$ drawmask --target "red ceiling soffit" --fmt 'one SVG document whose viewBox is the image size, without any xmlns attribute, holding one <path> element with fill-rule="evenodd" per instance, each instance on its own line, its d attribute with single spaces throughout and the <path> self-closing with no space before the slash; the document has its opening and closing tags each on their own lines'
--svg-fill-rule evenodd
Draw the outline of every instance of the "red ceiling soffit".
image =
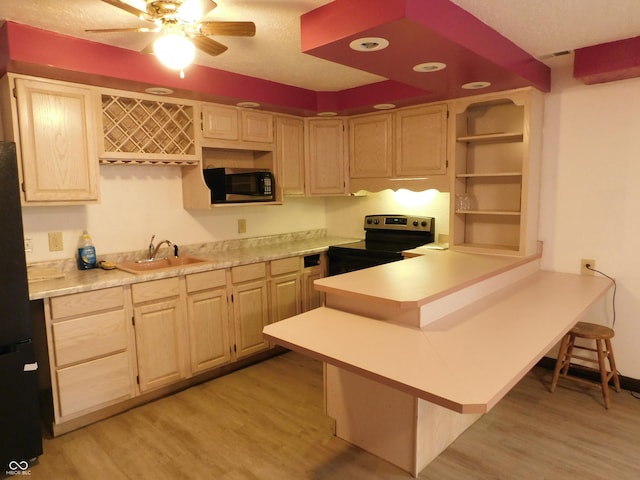
<svg viewBox="0 0 640 480">
<path fill-rule="evenodd" d="M 640 36 L 631 38 L 582 48 L 575 50 L 574 63 L 574 77 L 588 85 L 632 78 L 640 77 Z"/>
<path fill-rule="evenodd" d="M 98 85 L 124 89 L 133 84 L 140 84 L 142 89 L 146 86 L 161 86 L 187 93 L 186 98 L 197 98 L 224 103 L 234 103 L 238 101 L 255 101 L 267 106 L 279 107 L 292 112 L 315 111 L 315 92 L 308 90 L 248 76 L 192 64 L 186 71 L 185 79 L 180 79 L 178 74 L 161 66 L 154 56 L 86 40 L 59 34 L 8 21 L 0 27 L 0 71 L 33 74 L 37 72 L 46 77 L 48 72 L 53 72 L 55 78 L 87 84 L 87 79 L 96 81 Z M 117 86 L 108 78 L 122 81 L 122 87 Z"/>
<path fill-rule="evenodd" d="M 461 85 L 468 82 L 489 81 L 493 85 L 484 92 L 532 86 L 544 92 L 550 91 L 550 69 L 506 38 L 448 0 L 336 0 L 301 16 L 302 49 L 305 53 L 372 73 L 423 90 L 431 101 L 454 98 L 479 93 L 461 89 Z M 370 52 L 353 51 L 349 46 L 350 42 L 362 37 L 383 37 L 391 43 L 386 49 Z M 426 73 L 415 72 L 412 66 L 427 62 L 443 62 L 448 67 L 438 72 Z"/>
</svg>

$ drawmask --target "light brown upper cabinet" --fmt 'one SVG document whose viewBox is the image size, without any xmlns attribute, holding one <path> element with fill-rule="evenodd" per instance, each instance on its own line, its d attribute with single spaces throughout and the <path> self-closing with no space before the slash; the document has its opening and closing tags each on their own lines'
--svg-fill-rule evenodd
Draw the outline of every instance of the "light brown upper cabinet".
<svg viewBox="0 0 640 480">
<path fill-rule="evenodd" d="M 273 114 L 266 112 L 243 109 L 231 106 L 211 104 L 202 104 L 202 127 L 203 145 L 208 146 L 207 140 L 213 140 L 215 145 L 215 141 L 221 141 L 236 142 L 235 146 L 239 148 L 244 144 L 250 145 L 254 143 L 259 144 L 272 145 L 274 140 Z"/>
<path fill-rule="evenodd" d="M 393 159 L 393 113 L 382 113 L 358 116 L 349 118 L 350 173 L 350 178 L 388 178 L 392 177 Z"/>
<path fill-rule="evenodd" d="M 404 188 L 418 190 L 434 188 L 444 192 L 450 189 L 447 174 L 447 104 L 437 104 L 417 107 L 411 107 L 392 112 L 378 113 L 356 116 L 349 118 L 350 160 L 349 181 L 350 191 L 355 192 L 360 190 L 377 191 L 389 188 L 393 189 Z"/>
<path fill-rule="evenodd" d="M 340 118 L 325 119 L 321 118 L 305 119 L 305 179 L 307 195 L 312 196 L 345 195 L 347 191 L 346 179 L 345 122 Z"/>
<path fill-rule="evenodd" d="M 460 250 L 498 254 L 529 255 L 537 251 L 537 228 L 539 193 L 542 119 L 543 111 L 542 94 L 532 88 L 461 99 L 453 104 L 451 123 L 451 149 L 453 153 L 453 167 L 451 203 L 451 247 Z"/>
<path fill-rule="evenodd" d="M 276 116 L 275 120 L 276 128 L 276 154 L 279 176 L 276 180 L 282 189 L 284 195 L 291 196 L 304 196 L 305 192 L 304 145 L 304 121 L 300 118 L 288 116 Z"/>
<path fill-rule="evenodd" d="M 395 112 L 396 120 L 396 134 L 394 174 L 399 177 L 427 176 L 446 173 L 447 114 L 447 104 L 441 104 L 405 109 Z"/>
<path fill-rule="evenodd" d="M 4 137 L 15 141 L 18 145 L 18 153 L 21 164 L 22 200 L 24 205 L 55 205 L 96 203 L 99 199 L 99 188 L 98 151 L 96 119 L 99 113 L 98 95 L 90 89 L 70 83 L 36 79 L 22 76 L 8 76 L 3 79 L 3 97 L 9 97 L 9 102 L 3 102 Z M 13 107 L 8 111 L 9 104 Z"/>
</svg>

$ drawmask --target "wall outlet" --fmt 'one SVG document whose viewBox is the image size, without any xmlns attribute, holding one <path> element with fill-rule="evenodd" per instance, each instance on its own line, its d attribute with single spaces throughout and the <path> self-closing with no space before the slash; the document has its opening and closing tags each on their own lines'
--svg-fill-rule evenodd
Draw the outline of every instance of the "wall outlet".
<svg viewBox="0 0 640 480">
<path fill-rule="evenodd" d="M 48 236 L 49 244 L 49 252 L 62 251 L 63 249 L 63 245 L 62 232 L 49 232 Z"/>
<path fill-rule="evenodd" d="M 25 252 L 32 252 L 33 250 L 33 239 L 29 238 L 25 238 L 24 241 L 24 248 Z"/>
<path fill-rule="evenodd" d="M 589 269 L 595 269 L 595 260 L 593 259 L 581 259 L 580 270 L 581 268 L 580 273 L 583 275 L 593 275 L 596 273 L 595 272 Z M 587 265 L 589 265 L 589 268 L 588 268 L 587 269 Z"/>
<path fill-rule="evenodd" d="M 246 219 L 238 219 L 238 233 L 246 233 Z"/>
</svg>

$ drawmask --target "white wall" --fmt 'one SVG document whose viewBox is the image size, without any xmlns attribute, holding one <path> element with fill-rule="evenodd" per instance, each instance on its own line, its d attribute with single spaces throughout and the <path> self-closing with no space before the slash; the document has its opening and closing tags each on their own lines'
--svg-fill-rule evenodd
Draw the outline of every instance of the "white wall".
<svg viewBox="0 0 640 480">
<path fill-rule="evenodd" d="M 141 250 L 146 248 L 152 234 L 156 234 L 156 241 L 167 239 L 178 245 L 200 243 L 230 239 L 255 237 L 325 228 L 325 207 L 323 199 L 290 198 L 281 206 L 250 206 L 222 207 L 209 210 L 183 210 L 182 205 L 182 190 L 180 167 L 101 165 L 101 202 L 97 205 L 49 207 L 23 207 L 24 237 L 33 239 L 33 251 L 27 254 L 27 262 L 33 262 L 73 258 L 83 229 L 88 230 L 94 242 L 98 256 L 102 254 Z M 63 232 L 63 252 L 49 252 L 48 232 Z M 237 234 L 237 220 L 246 218 L 247 230 L 245 234 Z"/>
<path fill-rule="evenodd" d="M 640 239 L 640 224 L 636 217 L 640 208 L 640 85 L 640 78 L 598 85 L 586 86 L 574 80 L 569 69 L 554 71 L 552 93 L 546 96 L 540 228 L 539 236 L 544 242 L 543 269 L 578 273 L 581 259 L 596 259 L 596 268 L 617 280 L 615 335 L 613 343 L 618 369 L 625 376 L 640 379 L 640 260 L 638 250 Z M 588 314 L 587 320 L 611 326 L 614 320 L 611 294 Z"/>
<path fill-rule="evenodd" d="M 423 192 L 413 192 L 402 190 L 396 192 L 386 190 L 365 196 L 351 197 L 330 197 L 326 199 L 327 222 L 327 229 L 330 234 L 362 238 L 364 234 L 364 216 L 374 214 L 402 214 L 435 217 L 436 239 L 438 234 L 449 234 L 449 194 L 431 190 Z"/>
</svg>

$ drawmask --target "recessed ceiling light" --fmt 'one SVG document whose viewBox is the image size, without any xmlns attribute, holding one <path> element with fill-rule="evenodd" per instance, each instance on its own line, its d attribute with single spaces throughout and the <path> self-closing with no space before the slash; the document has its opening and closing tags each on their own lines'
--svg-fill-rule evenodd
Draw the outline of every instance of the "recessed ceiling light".
<svg viewBox="0 0 640 480">
<path fill-rule="evenodd" d="M 145 88 L 145 92 L 153 95 L 169 95 L 175 92 L 171 89 L 163 87 L 150 87 L 146 89 Z"/>
<path fill-rule="evenodd" d="M 324 117 L 329 117 L 336 116 L 337 114 L 337 112 L 331 111 L 326 111 L 322 112 L 318 112 L 317 115 L 317 116 Z"/>
<path fill-rule="evenodd" d="M 243 102 L 238 102 L 236 105 L 240 107 L 249 108 L 255 108 L 260 106 L 260 104 L 256 102 L 248 101 L 241 101 Z"/>
<path fill-rule="evenodd" d="M 375 109 L 382 110 L 386 110 L 396 108 L 396 106 L 395 104 L 387 103 L 380 103 L 382 104 L 377 104 L 372 107 Z"/>
<path fill-rule="evenodd" d="M 389 40 L 379 37 L 365 37 L 354 40 L 350 43 L 350 48 L 357 51 L 368 52 L 379 51 L 389 46 Z"/>
<path fill-rule="evenodd" d="M 439 62 L 428 62 L 415 65 L 413 68 L 414 71 L 422 73 L 427 73 L 442 70 L 446 68 L 446 64 Z"/>
<path fill-rule="evenodd" d="M 477 89 L 481 89 L 489 87 L 492 83 L 485 81 L 476 81 L 474 82 L 470 82 L 463 85 L 462 86 L 463 89 L 473 90 Z"/>
</svg>

